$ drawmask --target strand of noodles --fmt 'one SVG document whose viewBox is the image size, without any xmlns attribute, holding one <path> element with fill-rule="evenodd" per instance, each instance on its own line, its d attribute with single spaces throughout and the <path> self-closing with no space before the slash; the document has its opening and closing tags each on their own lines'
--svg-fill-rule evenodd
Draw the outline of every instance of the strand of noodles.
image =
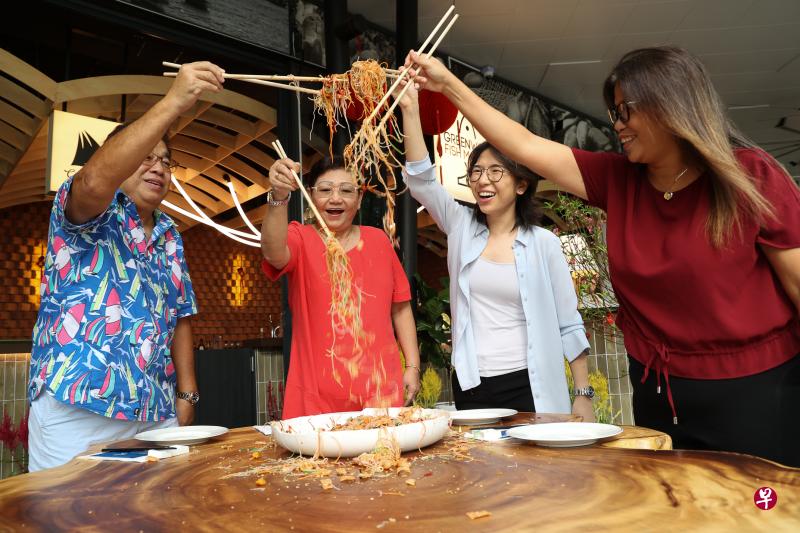
<svg viewBox="0 0 800 533">
<path fill-rule="evenodd" d="M 320 79 L 324 85 L 314 99 L 315 112 L 326 117 L 330 135 L 332 136 L 336 129 L 346 123 L 346 112 L 356 99 L 363 107 L 361 119 L 368 114 L 372 114 L 378 101 L 385 95 L 386 77 L 386 71 L 379 63 L 373 60 L 356 61 L 348 72 L 341 74 L 335 74 Z M 332 156 L 332 148 L 328 148 Z"/>
<path fill-rule="evenodd" d="M 358 118 L 360 120 L 372 114 L 379 101 L 385 94 L 387 78 L 384 65 L 372 60 L 366 60 L 364 61 L 357 61 L 353 63 L 351 68 L 348 72 L 348 77 L 353 96 L 362 106 L 362 115 Z"/>
<path fill-rule="evenodd" d="M 345 159 L 349 162 L 359 162 L 348 166 L 351 172 L 358 177 L 361 186 L 380 196 L 390 195 L 396 186 L 395 167 L 399 167 L 400 163 L 396 158 L 392 145 L 399 145 L 402 140 L 388 133 L 400 131 L 394 118 L 388 129 L 380 130 L 369 137 L 369 143 L 351 145 L 349 150 L 345 152 Z M 362 118 L 373 116 L 378 103 L 385 95 L 387 80 L 385 66 L 373 60 L 354 62 L 349 72 L 349 77 L 353 95 L 362 107 Z M 394 199 L 387 197 L 387 212 L 391 212 L 388 220 L 384 215 L 384 228 L 394 246 L 398 246 L 393 220 L 393 207 Z M 381 188 L 367 186 L 365 176 L 375 177 Z M 352 149 L 356 149 L 355 154 Z"/>
<path fill-rule="evenodd" d="M 298 175 L 292 169 L 292 174 L 318 221 L 326 233 L 326 264 L 331 285 L 331 305 L 330 310 L 333 338 L 328 355 L 331 359 L 332 373 L 335 381 L 341 386 L 342 382 L 334 361 L 341 359 L 336 354 L 335 346 L 337 334 L 350 333 L 353 340 L 353 357 L 341 358 L 351 378 L 357 375 L 359 362 L 363 356 L 363 346 L 367 337 L 363 330 L 360 313 L 362 292 L 354 286 L 352 269 L 346 253 L 335 235 L 330 231 L 304 187 Z M 286 154 L 279 140 L 272 143 L 280 158 L 287 158 Z"/>
<path fill-rule="evenodd" d="M 375 176 L 385 192 L 387 207 L 383 226 L 394 246 L 398 246 L 399 242 L 396 236 L 396 227 L 393 221 L 394 200 L 391 194 L 396 190 L 396 177 L 393 170 L 402 166 L 392 149 L 395 141 L 399 144 L 402 139 L 393 111 L 408 88 L 407 84 L 376 126 L 374 122 L 375 117 L 389 97 L 406 77 L 410 69 L 404 69 L 364 122 L 344 152 L 345 161 L 348 168 L 357 175 Z M 454 15 L 430 49 L 425 50 L 433 37 L 451 13 L 455 6 L 451 6 L 419 49 L 427 58 L 433 54 L 458 18 L 458 14 Z"/>
<path fill-rule="evenodd" d="M 335 74 L 326 78 L 321 89 L 317 93 L 313 100 L 315 112 L 326 117 L 326 121 L 329 131 L 329 154 L 333 159 L 333 150 L 332 145 L 336 128 L 346 124 L 346 113 L 348 108 L 352 102 L 349 81 L 346 74 Z"/>
</svg>

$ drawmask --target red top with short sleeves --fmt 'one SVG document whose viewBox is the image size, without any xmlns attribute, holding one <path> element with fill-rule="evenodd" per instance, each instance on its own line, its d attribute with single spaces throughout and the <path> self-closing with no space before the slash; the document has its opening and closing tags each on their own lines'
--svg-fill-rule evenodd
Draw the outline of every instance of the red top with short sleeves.
<svg viewBox="0 0 800 533">
<path fill-rule="evenodd" d="M 611 279 L 619 304 L 617 323 L 625 337 L 625 344 L 630 356 L 660 374 L 702 379 L 722 379 L 752 375 L 778 366 L 800 352 L 800 328 L 797 312 L 759 245 L 788 249 L 800 246 L 800 191 L 766 153 L 753 149 L 737 149 L 736 157 L 774 207 L 775 217 L 760 227 L 752 221 L 744 221 L 741 236 L 733 238 L 723 249 L 716 249 L 709 242 L 704 228 L 709 210 L 710 177 L 705 174 L 685 188 L 677 191 L 669 202 L 646 178 L 643 166 L 629 162 L 622 154 L 594 153 L 573 149 L 574 154 L 585 184 L 589 202 L 607 212 L 607 242 Z"/>
<path fill-rule="evenodd" d="M 410 287 L 404 271 L 386 235 L 376 228 L 360 226 L 361 244 L 348 252 L 355 285 L 361 288 L 363 298 L 360 312 L 363 328 L 371 341 L 365 349 L 365 356 L 359 361 L 356 375 L 351 377 L 345 365 L 351 357 L 353 346 L 352 336 L 343 332 L 337 332 L 335 348 L 341 358 L 333 359 L 327 355 L 334 341 L 330 313 L 331 289 L 325 256 L 325 244 L 314 226 L 291 222 L 288 229 L 287 244 L 292 257 L 282 270 L 277 270 L 264 260 L 261 268 L 270 279 L 276 280 L 285 273 L 289 281 L 289 304 L 292 314 L 292 338 L 290 362 L 282 415 L 284 419 L 313 414 L 359 410 L 386 402 L 390 406 L 403 406 L 403 379 L 399 349 L 394 333 L 391 315 L 391 304 L 410 300 Z"/>
</svg>

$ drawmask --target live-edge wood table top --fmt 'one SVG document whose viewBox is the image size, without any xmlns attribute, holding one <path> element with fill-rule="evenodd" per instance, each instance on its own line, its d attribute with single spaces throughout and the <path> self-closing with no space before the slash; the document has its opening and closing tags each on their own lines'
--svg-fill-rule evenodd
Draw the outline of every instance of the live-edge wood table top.
<svg viewBox="0 0 800 533">
<path fill-rule="evenodd" d="M 623 434 L 607 442 L 576 448 L 548 448 L 516 441 L 477 444 L 470 449 L 471 462 L 435 456 L 447 444 L 443 442 L 410 455 L 415 457 L 409 476 L 388 475 L 344 484 L 332 476 L 335 488 L 324 491 L 318 479 L 265 475 L 266 486 L 256 485 L 257 475 L 225 477 L 247 471 L 266 459 L 289 456 L 268 437 L 248 427 L 235 429 L 223 436 L 193 447 L 191 454 L 150 463 L 97 462 L 77 459 L 61 467 L 0 481 L 0 530 L 37 531 L 79 530 L 84 531 L 315 531 L 319 532 L 372 531 L 644 531 L 672 530 L 735 531 L 743 530 L 800 531 L 800 471 L 751 456 L 716 452 L 628 449 L 632 447 L 670 448 L 662 433 L 626 425 Z M 754 491 L 767 485 L 777 492 L 778 504 L 767 512 L 754 506 Z M 566 419 L 557 415 L 518 415 L 512 421 L 546 422 Z M 492 515 L 472 520 L 465 513 L 486 510 Z M 261 450 L 262 458 L 252 458 L 255 450 Z M 415 487 L 405 483 L 414 478 Z"/>
</svg>

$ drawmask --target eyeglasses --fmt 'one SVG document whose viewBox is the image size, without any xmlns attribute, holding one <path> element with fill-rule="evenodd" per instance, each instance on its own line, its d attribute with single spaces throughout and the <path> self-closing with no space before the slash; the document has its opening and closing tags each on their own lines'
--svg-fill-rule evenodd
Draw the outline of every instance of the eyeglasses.
<svg viewBox="0 0 800 533">
<path fill-rule="evenodd" d="M 635 101 L 622 101 L 613 108 L 607 110 L 607 112 L 612 125 L 613 127 L 618 120 L 624 124 L 628 124 L 627 123 L 630 118 L 630 110 L 629 106 L 638 103 Z"/>
<path fill-rule="evenodd" d="M 158 161 L 160 161 L 163 167 L 171 171 L 175 169 L 178 165 L 176 162 L 166 157 L 162 157 L 154 153 L 150 153 L 144 158 L 143 162 L 145 165 L 152 166 Z"/>
<path fill-rule="evenodd" d="M 469 178 L 470 182 L 476 182 L 480 180 L 485 171 L 490 182 L 498 182 L 503 177 L 505 170 L 503 167 L 497 166 L 491 166 L 487 168 L 483 168 L 475 165 L 469 172 Z"/>
<path fill-rule="evenodd" d="M 337 191 L 342 198 L 351 199 L 356 197 L 358 193 L 358 189 L 355 184 L 344 182 L 335 185 L 333 182 L 323 181 L 321 182 L 317 182 L 317 185 L 310 188 L 320 197 L 326 198 L 333 195 L 334 191 Z"/>
</svg>

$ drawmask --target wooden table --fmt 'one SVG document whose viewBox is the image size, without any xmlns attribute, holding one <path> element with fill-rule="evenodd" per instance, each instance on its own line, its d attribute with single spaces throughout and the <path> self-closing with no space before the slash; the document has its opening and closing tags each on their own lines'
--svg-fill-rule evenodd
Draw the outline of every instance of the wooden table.
<svg viewBox="0 0 800 533">
<path fill-rule="evenodd" d="M 472 462 L 435 458 L 414 460 L 410 475 L 417 483 L 411 487 L 398 475 L 341 484 L 334 474 L 335 489 L 324 491 L 318 479 L 287 479 L 279 475 L 265 475 L 266 487 L 256 486 L 256 476 L 224 478 L 228 474 L 245 471 L 265 460 L 252 458 L 253 450 L 261 449 L 265 458 L 289 455 L 251 427 L 235 429 L 219 439 L 195 446 L 189 455 L 145 464 L 75 460 L 60 468 L 14 477 L 0 482 L 0 530 L 38 531 L 77 530 L 115 531 L 253 531 L 259 528 L 269 531 L 514 531 L 518 530 L 569 531 L 745 530 L 800 531 L 800 471 L 753 457 L 728 453 L 629 449 L 619 445 L 660 442 L 647 437 L 649 429 L 626 427 L 613 450 L 608 443 L 576 448 L 547 448 L 521 442 L 482 443 L 471 449 Z M 767 512 L 754 506 L 754 491 L 766 485 L 777 491 L 778 504 Z M 492 516 L 471 520 L 466 512 L 488 510 Z M 535 422 L 552 421 L 559 418 L 536 415 Z M 445 447 L 442 442 L 424 451 L 429 454 Z"/>
</svg>

